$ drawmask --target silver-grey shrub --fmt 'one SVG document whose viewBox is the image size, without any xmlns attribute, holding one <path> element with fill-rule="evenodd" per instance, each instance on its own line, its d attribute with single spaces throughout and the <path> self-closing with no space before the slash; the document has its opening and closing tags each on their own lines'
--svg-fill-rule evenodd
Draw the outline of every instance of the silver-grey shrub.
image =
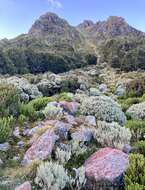
<svg viewBox="0 0 145 190">
<path fill-rule="evenodd" d="M 126 121 L 126 119 L 125 115 L 122 110 L 119 104 L 109 97 L 105 96 L 97 96 L 93 97 L 93 96 L 91 97 L 87 97 L 82 100 L 80 108 L 80 112 L 84 115 L 93 115 L 95 116 L 97 120 L 101 120 L 109 122 L 113 122 L 113 121 L 117 122 L 121 125 L 124 125 Z"/>
</svg>

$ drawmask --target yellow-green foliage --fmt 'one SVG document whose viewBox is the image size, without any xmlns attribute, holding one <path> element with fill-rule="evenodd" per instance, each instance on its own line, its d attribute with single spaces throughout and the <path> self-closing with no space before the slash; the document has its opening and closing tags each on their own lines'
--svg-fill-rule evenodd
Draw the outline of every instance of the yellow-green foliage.
<svg viewBox="0 0 145 190">
<path fill-rule="evenodd" d="M 28 103 L 29 104 L 22 104 L 20 108 L 20 112 L 22 116 L 23 115 L 26 117 L 30 120 L 34 121 L 36 118 L 36 112 L 32 105 Z"/>
<path fill-rule="evenodd" d="M 18 113 L 20 101 L 20 98 L 18 93 L 16 89 L 13 85 L 4 84 L 0 84 L 0 117 L 6 117 L 10 115 L 16 116 Z"/>
<path fill-rule="evenodd" d="M 54 101 L 54 98 L 50 97 L 42 97 L 32 100 L 29 104 L 36 110 L 34 111 L 39 111 L 43 109 L 43 108 L 47 106 L 48 103 Z"/>
<path fill-rule="evenodd" d="M 141 154 L 130 154 L 129 158 L 130 164 L 126 172 L 125 177 L 125 181 L 126 189 L 131 190 L 133 189 L 130 189 L 133 184 L 135 184 L 139 190 L 141 190 L 141 189 L 143 185 L 143 189 L 145 189 L 145 157 Z"/>
<path fill-rule="evenodd" d="M 135 145 L 135 146 L 137 149 L 137 150 L 139 153 L 144 155 L 145 157 L 145 141 L 138 141 Z"/>
<path fill-rule="evenodd" d="M 68 93 L 64 92 L 64 93 L 59 94 L 58 100 L 61 101 L 66 101 L 71 102 L 73 99 L 73 94 L 72 93 Z"/>
<path fill-rule="evenodd" d="M 9 137 L 11 133 L 12 129 L 13 118 L 11 117 L 9 118 L 0 118 L 0 143 L 2 143 L 6 141 Z"/>
<path fill-rule="evenodd" d="M 54 101 L 54 98 L 48 97 L 40 97 L 42 98 L 38 98 L 31 101 L 27 104 L 22 104 L 20 110 L 21 115 L 25 116 L 26 118 L 24 119 L 29 118 L 27 119 L 33 121 L 43 118 L 43 113 L 41 111 L 49 102 Z"/>
<path fill-rule="evenodd" d="M 132 133 L 132 137 L 133 141 L 136 141 L 144 139 L 145 127 L 145 121 L 137 120 L 131 120 L 127 121 L 127 122 L 125 126 L 130 129 L 131 133 Z"/>
<path fill-rule="evenodd" d="M 134 98 L 120 99 L 119 98 L 118 103 L 122 105 L 121 106 L 124 112 L 128 109 L 131 105 L 136 104 L 141 102 L 141 99 L 140 98 L 132 97 Z"/>
<path fill-rule="evenodd" d="M 142 185 L 136 183 L 134 184 L 133 182 L 132 184 L 127 186 L 125 190 L 145 190 L 145 187 Z"/>
</svg>

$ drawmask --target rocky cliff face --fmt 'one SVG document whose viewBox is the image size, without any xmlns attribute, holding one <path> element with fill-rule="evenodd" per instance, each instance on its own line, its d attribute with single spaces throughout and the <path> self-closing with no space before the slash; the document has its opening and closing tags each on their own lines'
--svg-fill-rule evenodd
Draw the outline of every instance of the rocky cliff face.
<svg viewBox="0 0 145 190">
<path fill-rule="evenodd" d="M 95 23 L 94 23 L 91 21 L 85 21 L 79 25 L 78 26 L 77 28 L 83 33 L 90 39 L 94 39 L 94 38 L 99 41 L 104 39 L 111 38 L 127 36 L 135 36 L 135 37 L 139 36 L 143 36 L 144 34 L 144 33 L 132 27 L 126 22 L 124 18 L 115 16 L 111 16 L 105 21 L 99 21 Z"/>
<path fill-rule="evenodd" d="M 36 36 L 40 38 L 40 37 L 49 39 L 55 37 L 54 41 L 56 42 L 58 38 L 60 41 L 65 40 L 63 41 L 67 41 L 67 43 L 75 43 L 73 44 L 74 46 L 76 42 L 77 43 L 82 43 L 83 38 L 79 32 L 79 31 L 76 30 L 75 27 L 73 27 L 65 20 L 56 15 L 57 14 L 51 13 L 47 13 L 43 15 L 37 20 L 36 20 L 30 29 L 28 33 L 29 36 Z M 64 37 L 63 38 L 63 39 L 60 38 Z"/>
</svg>

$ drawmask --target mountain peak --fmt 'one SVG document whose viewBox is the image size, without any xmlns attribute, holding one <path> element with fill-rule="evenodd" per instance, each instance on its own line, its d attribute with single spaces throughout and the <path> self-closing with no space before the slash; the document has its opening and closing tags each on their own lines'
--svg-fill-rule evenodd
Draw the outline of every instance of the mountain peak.
<svg viewBox="0 0 145 190">
<path fill-rule="evenodd" d="M 90 24 L 91 26 L 92 27 L 88 27 L 89 24 L 83 23 L 78 26 L 78 29 L 90 38 L 92 38 L 92 37 L 98 40 L 101 38 L 101 40 L 105 38 L 115 37 L 122 36 L 132 36 L 130 35 L 136 36 L 143 35 L 143 32 L 139 31 L 131 26 L 126 22 L 124 18 L 117 16 L 111 16 L 105 21 L 99 21 L 95 23 L 97 24 Z M 87 27 L 84 27 L 85 26 Z"/>
<path fill-rule="evenodd" d="M 109 18 L 108 16 L 107 22 L 125 22 L 125 19 L 123 17 L 115 16 L 110 16 Z"/>
<path fill-rule="evenodd" d="M 57 26 L 57 28 L 63 28 L 67 26 L 68 26 L 68 22 L 65 20 L 61 18 L 56 14 L 55 13 L 47 12 L 47 13 L 41 16 L 40 17 L 40 18 L 36 20 L 29 31 L 29 34 L 34 35 L 32 34 L 37 35 L 42 35 L 40 34 L 44 35 L 48 33 L 49 32 L 54 32 Z"/>
<path fill-rule="evenodd" d="M 84 20 L 79 26 L 78 24 L 78 28 L 85 28 L 83 29 L 94 26 L 94 22 L 90 20 Z"/>
</svg>

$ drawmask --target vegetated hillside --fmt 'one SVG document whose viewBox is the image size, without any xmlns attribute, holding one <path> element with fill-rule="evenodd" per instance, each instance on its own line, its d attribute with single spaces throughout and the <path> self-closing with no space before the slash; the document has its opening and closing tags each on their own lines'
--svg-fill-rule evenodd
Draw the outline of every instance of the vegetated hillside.
<svg viewBox="0 0 145 190">
<path fill-rule="evenodd" d="M 126 72 L 131 71 L 140 70 L 144 70 L 145 68 L 145 37 L 123 37 L 125 38 L 119 37 L 121 38 L 113 38 L 108 40 L 100 47 L 100 51 L 102 62 L 107 62 L 111 67 L 120 69 L 121 70 Z"/>
<path fill-rule="evenodd" d="M 107 62 L 109 66 L 125 71 L 132 71 L 140 69 L 145 69 L 145 33 L 142 32 L 136 29 L 131 26 L 121 17 L 112 16 L 107 19 L 107 21 L 101 21 L 94 23 L 91 21 L 86 20 L 77 27 L 78 28 L 80 32 L 82 32 L 89 41 L 95 44 L 98 48 L 99 53 L 101 58 L 100 62 Z"/>
<path fill-rule="evenodd" d="M 30 30 L 28 34 L 18 36 L 18 37 L 12 40 L 2 40 L 0 43 L 0 73 L 4 74 L 7 73 L 13 74 L 18 73 L 23 74 L 21 73 L 26 73 L 30 72 L 32 73 L 45 72 L 49 70 L 53 72 L 58 73 L 62 72 L 89 64 L 96 64 L 96 58 L 92 52 L 91 48 L 90 48 L 82 34 L 73 27 L 68 24 L 64 19 L 59 18 L 56 14 L 51 13 L 47 13 L 40 17 L 33 25 Z"/>
<path fill-rule="evenodd" d="M 0 74 L 8 74 L 41 73 L 51 71 L 55 73 L 61 73 L 73 69 L 83 67 L 87 65 L 106 62 L 109 66 L 120 69 L 124 71 L 129 71 L 141 69 L 145 69 L 144 63 L 145 57 L 145 33 L 142 32 L 130 26 L 123 18 L 114 16 L 109 17 L 107 21 L 101 21 L 94 23 L 91 21 L 85 21 L 77 27 L 70 26 L 67 21 L 59 17 L 53 13 L 47 13 L 34 22 L 34 23 L 27 34 L 21 35 L 14 39 L 10 40 L 4 39 L 0 41 Z M 97 61 L 98 56 L 101 58 Z"/>
</svg>

